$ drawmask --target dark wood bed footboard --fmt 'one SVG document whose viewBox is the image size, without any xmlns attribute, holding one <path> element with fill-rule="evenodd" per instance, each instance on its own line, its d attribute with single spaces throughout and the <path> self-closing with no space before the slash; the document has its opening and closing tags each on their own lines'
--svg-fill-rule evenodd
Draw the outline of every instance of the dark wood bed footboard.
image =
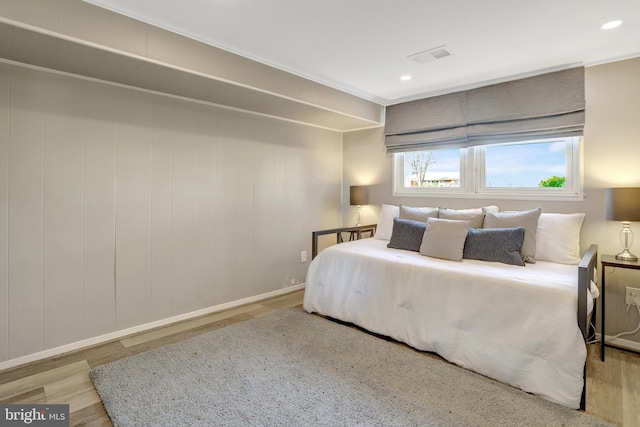
<svg viewBox="0 0 640 427">
<path fill-rule="evenodd" d="M 331 229 L 315 231 L 312 232 L 312 260 L 318 255 L 318 237 L 322 235 L 331 234 L 336 234 L 336 244 L 343 243 L 344 239 L 342 233 L 350 233 L 349 241 L 363 239 L 363 233 L 369 233 L 368 237 L 372 237 L 375 235 L 377 228 L 377 224 L 371 224 L 369 225 L 365 225 L 346 227 Z"/>
<path fill-rule="evenodd" d="M 588 291 L 592 280 L 596 283 L 595 270 L 597 259 L 597 253 L 598 249 L 597 245 L 591 245 L 582 258 L 578 267 L 578 324 L 585 340 L 588 338 L 589 330 L 587 306 L 587 301 Z"/>
<path fill-rule="evenodd" d="M 591 281 L 597 282 L 595 270 L 597 262 L 597 253 L 598 249 L 597 245 L 591 245 L 580 261 L 578 268 L 578 304 L 577 317 L 578 325 L 586 342 L 589 335 L 589 314 L 587 308 L 587 298 Z M 584 382 L 580 406 L 580 410 L 585 410 L 586 406 L 586 363 L 583 375 Z"/>
</svg>

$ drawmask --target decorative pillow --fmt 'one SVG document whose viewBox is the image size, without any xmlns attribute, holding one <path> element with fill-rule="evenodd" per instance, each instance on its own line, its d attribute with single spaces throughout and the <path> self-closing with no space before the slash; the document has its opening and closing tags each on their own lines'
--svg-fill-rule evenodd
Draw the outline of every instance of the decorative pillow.
<svg viewBox="0 0 640 427">
<path fill-rule="evenodd" d="M 556 262 L 566 264 L 579 264 L 580 260 L 580 233 L 585 215 L 584 213 L 563 214 L 553 213 L 542 213 L 539 218 L 537 227 L 536 238 L 536 247 L 535 256 L 536 260 Z"/>
<path fill-rule="evenodd" d="M 379 218 L 374 238 L 382 240 L 390 240 L 392 234 L 393 228 L 393 222 L 394 218 L 399 216 L 399 210 L 398 206 L 382 204 Z"/>
<path fill-rule="evenodd" d="M 483 228 L 510 228 L 520 226 L 525 227 L 525 234 L 521 252 L 525 262 L 535 263 L 536 243 L 536 235 L 538 220 L 541 213 L 541 207 L 527 211 L 515 212 L 499 212 L 495 213 L 487 212 L 485 216 Z"/>
<path fill-rule="evenodd" d="M 489 212 L 492 213 L 496 213 L 500 211 L 498 206 L 494 205 L 490 205 L 490 206 L 483 207 L 481 208 L 485 214 Z"/>
<path fill-rule="evenodd" d="M 486 261 L 492 261 L 521 266 L 525 265 L 521 252 L 525 234 L 525 228 L 521 226 L 513 228 L 499 228 L 483 229 L 469 228 L 468 233 L 464 247 L 463 257 L 469 259 L 474 259 Z"/>
<path fill-rule="evenodd" d="M 463 257 L 463 251 L 465 242 L 469 228 L 469 221 L 428 218 L 422 241 L 420 248 L 420 253 L 427 256 L 455 261 L 461 261 Z"/>
<path fill-rule="evenodd" d="M 473 214 L 477 214 L 489 212 L 494 213 L 499 212 L 499 207 L 495 205 L 491 205 L 489 206 L 482 207 L 478 208 L 460 209 L 441 208 L 443 207 L 438 208 L 441 210 L 447 210 L 453 212 Z"/>
<path fill-rule="evenodd" d="M 475 228 L 482 228 L 485 214 L 487 212 L 499 212 L 498 206 L 493 205 L 485 207 L 470 209 L 457 209 L 459 210 L 444 208 L 440 208 L 438 217 L 443 219 L 464 220 L 468 220 L 470 223 L 470 227 Z"/>
<path fill-rule="evenodd" d="M 458 220 L 464 220 L 469 221 L 470 227 L 475 228 L 482 228 L 484 220 L 484 212 L 480 209 L 474 209 L 456 210 L 444 208 L 440 208 L 438 217 L 443 219 Z"/>
<path fill-rule="evenodd" d="M 426 223 L 427 219 L 431 217 L 438 218 L 438 207 L 411 207 L 400 204 L 399 209 L 399 217 L 402 219 L 407 219 L 415 221 L 420 221 Z"/>
<path fill-rule="evenodd" d="M 387 247 L 392 248 L 409 250 L 419 252 L 426 226 L 424 222 L 394 218 L 393 229 L 391 237 Z"/>
</svg>

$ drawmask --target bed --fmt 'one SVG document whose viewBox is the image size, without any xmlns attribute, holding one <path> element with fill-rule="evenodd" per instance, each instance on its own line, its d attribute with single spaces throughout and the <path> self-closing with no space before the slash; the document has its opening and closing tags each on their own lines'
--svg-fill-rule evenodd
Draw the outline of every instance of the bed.
<svg viewBox="0 0 640 427">
<path fill-rule="evenodd" d="M 310 264 L 307 275 L 303 309 L 360 326 L 374 333 L 390 337 L 423 351 L 434 352 L 451 362 L 554 402 L 573 408 L 584 408 L 586 345 L 588 317 L 592 310 L 597 247 L 591 246 L 578 265 L 544 261 L 520 266 L 470 259 L 457 262 L 425 256 L 417 252 L 387 247 L 389 240 L 369 238 L 332 246 L 323 250 Z"/>
</svg>

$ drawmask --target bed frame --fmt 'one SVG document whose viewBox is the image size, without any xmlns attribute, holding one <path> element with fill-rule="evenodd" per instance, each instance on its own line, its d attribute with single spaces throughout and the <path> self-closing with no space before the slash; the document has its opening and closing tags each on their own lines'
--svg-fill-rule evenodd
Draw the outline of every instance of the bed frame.
<svg viewBox="0 0 640 427">
<path fill-rule="evenodd" d="M 595 244 L 590 246 L 583 256 L 578 266 L 578 283 L 577 320 L 578 326 L 586 343 L 592 331 L 590 325 L 590 317 L 595 314 L 595 304 L 593 313 L 589 313 L 587 309 L 587 302 L 591 281 L 597 282 L 596 271 L 598 248 Z M 368 232 L 372 226 L 358 226 L 346 228 L 326 230 L 313 232 L 312 236 L 313 256 L 314 259 L 318 252 L 318 235 L 337 233 L 337 242 L 342 243 L 342 232 L 358 233 L 357 238 L 350 238 L 350 240 L 356 240 L 360 238 L 361 229 L 366 228 Z M 583 372 L 583 387 L 580 404 L 580 409 L 585 411 L 586 405 L 586 362 Z"/>
<path fill-rule="evenodd" d="M 582 258 L 578 266 L 578 311 L 577 316 L 578 324 L 586 343 L 590 333 L 589 321 L 590 315 L 587 311 L 587 297 L 591 281 L 597 282 L 596 269 L 598 249 L 597 245 L 591 245 Z M 580 410 L 585 410 L 586 406 L 586 364 L 585 364 L 583 376 L 584 382 L 580 405 Z M 594 311 L 595 313 L 595 304 Z"/>
</svg>

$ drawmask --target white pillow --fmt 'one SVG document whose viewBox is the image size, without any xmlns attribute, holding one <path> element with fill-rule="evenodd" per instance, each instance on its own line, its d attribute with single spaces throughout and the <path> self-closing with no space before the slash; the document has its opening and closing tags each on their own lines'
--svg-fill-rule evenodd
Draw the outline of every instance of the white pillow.
<svg viewBox="0 0 640 427">
<path fill-rule="evenodd" d="M 379 218 L 374 238 L 382 240 L 390 240 L 392 234 L 393 228 L 394 218 L 399 216 L 399 207 L 394 205 L 390 205 L 382 204 Z"/>
<path fill-rule="evenodd" d="M 487 206 L 480 208 L 482 209 L 484 213 L 496 213 L 500 211 L 499 207 L 495 205 L 489 205 L 491 206 Z"/>
<path fill-rule="evenodd" d="M 580 233 L 585 215 L 584 213 L 563 214 L 553 213 L 542 213 L 538 220 L 536 236 L 536 245 L 535 260 L 555 262 L 565 264 L 579 264 L 580 260 Z"/>
</svg>

